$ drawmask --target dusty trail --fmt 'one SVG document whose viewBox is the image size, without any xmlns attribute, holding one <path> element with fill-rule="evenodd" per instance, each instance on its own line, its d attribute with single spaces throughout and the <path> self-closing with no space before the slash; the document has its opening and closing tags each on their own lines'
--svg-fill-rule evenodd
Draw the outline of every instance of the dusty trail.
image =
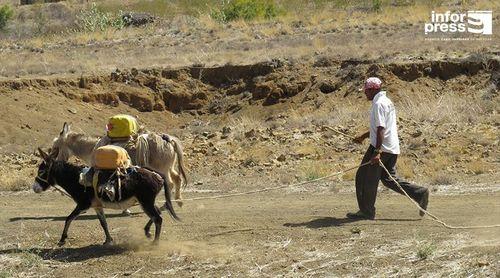
<svg viewBox="0 0 500 278">
<path fill-rule="evenodd" d="M 361 276 L 382 275 L 467 275 L 498 276 L 500 246 L 499 229 L 468 231 L 444 229 L 428 219 L 420 219 L 416 210 L 401 196 L 383 191 L 377 202 L 378 213 L 376 221 L 352 221 L 344 218 L 345 213 L 355 207 L 354 193 L 314 192 L 277 192 L 255 195 L 249 195 L 220 200 L 208 200 L 192 202 L 177 210 L 184 222 L 174 223 L 165 215 L 163 238 L 159 248 L 152 248 L 143 235 L 142 228 L 147 218 L 136 208 L 132 217 L 122 217 L 109 210 L 108 223 L 118 245 L 111 247 L 102 247 L 103 234 L 94 213 L 90 211 L 74 222 L 70 232 L 69 244 L 63 248 L 56 248 L 65 217 L 73 207 L 73 202 L 52 191 L 37 195 L 30 192 L 4 193 L 0 196 L 1 213 L 0 222 L 5 223 L 0 227 L 1 248 L 0 252 L 1 272 L 16 269 L 18 276 L 39 276 L 45 273 L 55 277 L 82 276 L 113 277 L 133 274 L 142 277 L 157 275 L 207 276 L 266 276 L 343 275 L 356 273 Z M 452 224 L 482 225 L 500 222 L 500 192 L 456 195 L 432 195 L 429 209 Z"/>
</svg>

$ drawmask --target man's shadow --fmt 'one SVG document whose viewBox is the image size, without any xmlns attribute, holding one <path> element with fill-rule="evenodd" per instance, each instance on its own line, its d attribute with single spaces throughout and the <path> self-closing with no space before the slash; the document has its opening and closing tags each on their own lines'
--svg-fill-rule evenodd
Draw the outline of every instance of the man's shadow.
<svg viewBox="0 0 500 278">
<path fill-rule="evenodd" d="M 29 254 L 37 256 L 44 260 L 54 260 L 62 262 L 80 262 L 85 261 L 89 259 L 98 258 L 119 254 L 126 252 L 128 249 L 122 246 L 118 245 L 105 246 L 103 245 L 92 245 L 88 246 L 75 248 L 25 248 L 27 249 L 17 248 L 0 250 L 0 255 L 7 254 Z"/>
<path fill-rule="evenodd" d="M 318 228 L 342 226 L 353 222 L 360 221 L 361 219 L 340 218 L 330 217 L 321 217 L 323 218 L 314 219 L 310 221 L 299 223 L 285 223 L 284 226 L 287 227 L 304 227 L 316 229 Z"/>
<path fill-rule="evenodd" d="M 401 222 L 412 221 L 420 221 L 420 219 L 378 219 L 374 220 L 356 219 L 346 218 L 324 217 L 314 219 L 310 221 L 298 223 L 285 223 L 284 226 L 287 227 L 305 227 L 315 229 L 329 227 L 337 227 L 352 223 L 354 222 L 363 221 L 368 225 L 374 224 L 375 225 L 379 225 L 381 221 Z"/>
</svg>

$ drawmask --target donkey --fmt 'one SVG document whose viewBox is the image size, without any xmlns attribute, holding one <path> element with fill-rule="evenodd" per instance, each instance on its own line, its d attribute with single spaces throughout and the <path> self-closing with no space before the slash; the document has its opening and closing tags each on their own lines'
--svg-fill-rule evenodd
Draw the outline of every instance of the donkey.
<svg viewBox="0 0 500 278">
<path fill-rule="evenodd" d="M 171 136 L 161 136 L 154 133 L 143 133 L 138 136 L 135 148 L 130 148 L 130 146 L 123 146 L 130 154 L 133 165 L 148 167 L 166 176 L 169 185 L 175 187 L 175 200 L 182 200 L 181 193 L 182 179 L 184 180 L 183 188 L 187 183 L 187 178 L 184 170 L 183 161 L 183 153 L 182 146 L 178 138 Z M 66 161 L 73 155 L 85 161 L 88 165 L 92 165 L 92 153 L 98 147 L 111 143 L 108 137 L 99 138 L 86 136 L 85 134 L 73 132 L 69 124 L 65 122 L 59 136 L 54 139 L 52 149 L 58 151 L 56 159 Z M 182 178 L 176 170 L 174 166 L 177 160 L 179 170 L 182 176 Z M 178 205 L 182 207 L 182 201 L 177 201 Z"/>
<path fill-rule="evenodd" d="M 170 191 L 165 176 L 150 169 L 138 167 L 136 171 L 131 172 L 128 177 L 122 181 L 121 192 L 122 197 L 120 202 L 112 202 L 105 194 L 101 196 L 92 188 L 86 187 L 79 183 L 80 173 L 84 167 L 75 165 L 64 161 L 58 161 L 40 149 L 38 150 L 43 160 L 39 166 L 37 175 L 32 188 L 36 193 L 40 193 L 57 184 L 63 188 L 71 197 L 76 203 L 76 207 L 69 215 L 66 219 L 62 235 L 57 245 L 63 246 L 66 240 L 69 227 L 72 221 L 91 207 L 95 209 L 98 218 L 106 237 L 104 245 L 112 244 L 113 240 L 109 232 L 103 208 L 120 209 L 128 208 L 138 202 L 141 206 L 143 210 L 150 218 L 144 228 L 146 237 L 151 238 L 150 228 L 153 222 L 155 225 L 155 234 L 153 243 L 157 244 L 161 233 L 162 218 L 160 209 L 155 204 L 155 200 L 163 185 L 166 200 L 165 205 L 166 209 L 174 220 L 180 220 L 173 208 L 170 197 Z"/>
</svg>

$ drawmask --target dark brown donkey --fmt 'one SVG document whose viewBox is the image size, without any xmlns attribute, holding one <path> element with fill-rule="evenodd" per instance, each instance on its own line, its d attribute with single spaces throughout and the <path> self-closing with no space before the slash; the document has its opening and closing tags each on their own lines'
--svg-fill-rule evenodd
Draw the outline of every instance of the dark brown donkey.
<svg viewBox="0 0 500 278">
<path fill-rule="evenodd" d="M 155 223 L 155 232 L 154 243 L 158 243 L 161 232 L 162 219 L 160 210 L 155 204 L 155 199 L 163 186 L 166 200 L 165 207 L 174 220 L 180 220 L 177 216 L 173 208 L 171 201 L 170 191 L 165 178 L 162 174 L 146 168 L 137 167 L 135 170 L 130 172 L 126 178 L 122 180 L 120 202 L 112 202 L 106 194 L 97 197 L 93 188 L 85 187 L 79 183 L 80 173 L 84 167 L 75 165 L 62 161 L 57 161 L 40 149 L 38 149 L 43 160 L 38 169 L 38 173 L 33 186 L 33 190 L 37 193 L 43 192 L 51 186 L 56 184 L 62 187 L 72 198 L 76 203 L 76 207 L 66 219 L 64 229 L 60 240 L 58 244 L 60 246 L 64 245 L 69 227 L 72 221 L 83 212 L 92 207 L 96 212 L 101 225 L 105 233 L 106 239 L 104 244 L 111 244 L 113 240 L 109 232 L 103 208 L 123 209 L 132 206 L 137 202 L 141 205 L 143 210 L 150 218 L 144 228 L 145 233 L 148 238 L 151 238 L 150 229 L 152 223 Z"/>
</svg>

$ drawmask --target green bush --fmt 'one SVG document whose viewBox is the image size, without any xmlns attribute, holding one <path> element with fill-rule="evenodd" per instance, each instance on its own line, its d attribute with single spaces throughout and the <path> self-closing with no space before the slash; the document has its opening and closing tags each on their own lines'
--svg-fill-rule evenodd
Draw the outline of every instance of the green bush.
<svg viewBox="0 0 500 278">
<path fill-rule="evenodd" d="M 421 245 L 417 251 L 417 257 L 421 260 L 425 260 L 431 257 L 431 255 L 435 252 L 436 248 L 436 246 L 432 243 L 427 243 L 429 244 L 425 244 Z"/>
<path fill-rule="evenodd" d="M 11 7 L 7 5 L 5 5 L 0 8 L 0 30 L 3 30 L 7 24 L 7 21 L 11 19 L 12 18 L 14 13 Z"/>
<path fill-rule="evenodd" d="M 96 4 L 92 3 L 91 7 L 88 9 L 80 11 L 80 15 L 77 15 L 78 24 L 81 30 L 87 32 L 103 31 L 111 27 L 111 28 L 120 29 L 124 27 L 125 23 L 122 16 L 123 14 L 121 10 L 118 14 L 104 12 L 98 8 Z"/>
<path fill-rule="evenodd" d="M 382 0 L 372 0 L 372 9 L 377 12 L 380 12 L 382 9 Z"/>
<path fill-rule="evenodd" d="M 270 19 L 274 18 L 283 12 L 271 1 L 267 0 L 229 0 L 223 2 L 221 7 L 218 9 L 212 9 L 211 13 L 211 17 L 218 21 L 223 22 L 228 22 L 240 19 L 246 20 L 263 19 Z"/>
</svg>

